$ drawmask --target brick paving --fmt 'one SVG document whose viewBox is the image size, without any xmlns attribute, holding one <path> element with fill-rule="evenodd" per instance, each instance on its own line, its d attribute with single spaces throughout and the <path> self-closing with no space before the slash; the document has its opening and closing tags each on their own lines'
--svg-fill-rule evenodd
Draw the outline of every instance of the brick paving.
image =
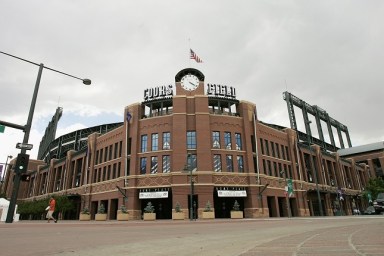
<svg viewBox="0 0 384 256">
<path fill-rule="evenodd" d="M 384 216 L 347 216 L 344 217 L 306 218 L 246 219 L 238 220 L 224 219 L 188 221 L 157 220 L 153 222 L 137 221 L 120 222 L 116 221 L 92 221 L 88 222 L 72 221 L 60 221 L 56 223 L 48 223 L 41 221 L 22 221 L 15 223 L 0 223 L 0 255 L 5 256 L 11 255 L 30 256 L 58 255 L 63 256 L 88 255 L 96 256 L 101 255 L 117 256 L 122 255 L 174 255 L 181 256 L 185 255 L 242 256 L 259 255 L 272 256 L 299 256 L 306 255 L 317 256 L 384 255 Z"/>
</svg>

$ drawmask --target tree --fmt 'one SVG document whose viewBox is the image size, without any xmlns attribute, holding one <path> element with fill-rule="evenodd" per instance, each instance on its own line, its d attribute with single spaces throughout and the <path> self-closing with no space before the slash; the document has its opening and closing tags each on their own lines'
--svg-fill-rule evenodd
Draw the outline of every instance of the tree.
<svg viewBox="0 0 384 256">
<path fill-rule="evenodd" d="M 363 195 L 366 198 L 368 198 L 368 192 L 370 192 L 372 196 L 372 199 L 376 199 L 376 198 L 379 192 L 380 193 L 384 192 L 384 180 L 380 177 L 378 178 L 373 178 L 369 179 L 368 183 L 365 189 L 365 191 Z"/>
</svg>

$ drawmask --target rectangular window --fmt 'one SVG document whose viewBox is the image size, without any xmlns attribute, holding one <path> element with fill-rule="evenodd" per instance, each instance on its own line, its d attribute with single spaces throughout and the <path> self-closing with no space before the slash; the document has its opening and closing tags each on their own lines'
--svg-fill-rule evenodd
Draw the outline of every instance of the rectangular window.
<svg viewBox="0 0 384 256">
<path fill-rule="evenodd" d="M 264 156 L 265 153 L 264 150 L 263 139 L 260 138 L 260 144 L 261 152 Z"/>
<path fill-rule="evenodd" d="M 99 163 L 102 163 L 103 155 L 103 149 L 100 149 L 100 159 L 99 157 L 100 161 Z"/>
<path fill-rule="evenodd" d="M 170 144 L 171 141 L 169 140 L 171 139 L 170 136 L 170 132 L 164 132 L 163 135 L 163 150 L 167 150 L 171 149 Z"/>
<path fill-rule="evenodd" d="M 268 159 L 267 161 L 268 171 L 268 175 L 271 176 L 272 176 L 272 168 L 271 163 Z"/>
<path fill-rule="evenodd" d="M 146 174 L 147 162 L 147 158 L 144 157 L 140 159 L 140 174 Z"/>
<path fill-rule="evenodd" d="M 220 149 L 220 132 L 216 131 L 213 131 L 212 134 L 212 148 L 219 149 Z"/>
<path fill-rule="evenodd" d="M 283 145 L 281 145 L 281 147 L 282 159 L 286 160 L 285 153 L 285 149 Z"/>
<path fill-rule="evenodd" d="M 269 157 L 270 154 L 269 149 L 268 140 L 264 140 L 265 145 L 266 153 Z"/>
<path fill-rule="evenodd" d="M 288 153 L 288 148 L 289 147 L 285 146 L 286 152 L 286 156 L 288 161 L 290 161 L 289 152 Z"/>
<path fill-rule="evenodd" d="M 238 170 L 239 173 L 243 173 L 244 171 L 244 169 L 243 156 L 237 156 Z"/>
<path fill-rule="evenodd" d="M 187 134 L 187 149 L 195 149 L 197 148 L 196 137 L 196 132 L 194 131 L 188 131 Z"/>
<path fill-rule="evenodd" d="M 171 169 L 170 163 L 171 164 L 170 160 L 170 156 L 169 155 L 165 155 L 164 157 L 163 155 L 163 164 L 162 162 L 163 173 L 169 173 Z"/>
<path fill-rule="evenodd" d="M 276 150 L 277 158 L 280 158 L 279 145 L 276 143 L 275 142 Z"/>
<path fill-rule="evenodd" d="M 214 171 L 217 172 L 221 172 L 222 170 L 221 155 L 214 155 L 213 158 Z"/>
<path fill-rule="evenodd" d="M 152 151 L 157 151 L 158 149 L 158 135 L 159 134 L 155 133 L 151 135 L 152 139 L 152 143 L 151 148 Z"/>
<path fill-rule="evenodd" d="M 96 151 L 96 156 L 95 163 L 97 166 L 99 159 L 99 150 Z"/>
<path fill-rule="evenodd" d="M 276 162 L 273 162 L 274 169 L 273 176 L 278 177 L 278 173 L 277 164 Z"/>
<path fill-rule="evenodd" d="M 152 158 L 151 156 L 151 174 L 156 174 L 158 171 L 158 158 L 157 156 L 153 156 Z"/>
<path fill-rule="evenodd" d="M 147 152 L 147 146 L 148 140 L 147 135 L 142 135 L 141 138 L 141 152 Z"/>
<path fill-rule="evenodd" d="M 226 155 L 226 159 L 227 171 L 229 172 L 233 172 L 233 159 L 232 155 Z"/>
<path fill-rule="evenodd" d="M 114 146 L 114 158 L 115 160 L 118 156 L 118 143 L 115 143 Z"/>
<path fill-rule="evenodd" d="M 229 132 L 225 132 L 224 135 L 224 140 L 225 148 L 230 150 L 231 148 L 232 150 L 231 141 L 231 133 Z"/>
<path fill-rule="evenodd" d="M 119 146 L 119 157 L 123 156 L 122 155 L 122 141 L 120 141 Z M 129 152 L 129 147 L 128 150 Z"/>
<path fill-rule="evenodd" d="M 189 172 L 191 170 L 193 171 L 197 169 L 197 156 L 194 154 L 188 154 L 187 161 L 188 168 Z"/>
<path fill-rule="evenodd" d="M 104 161 L 105 162 L 107 162 L 108 158 L 108 147 L 105 147 Z"/>
<path fill-rule="evenodd" d="M 275 153 L 274 144 L 272 141 L 270 142 L 272 153 L 272 157 L 275 157 Z"/>
<path fill-rule="evenodd" d="M 236 146 L 236 150 L 242 150 L 242 146 L 241 135 L 240 133 L 235 133 Z"/>
</svg>

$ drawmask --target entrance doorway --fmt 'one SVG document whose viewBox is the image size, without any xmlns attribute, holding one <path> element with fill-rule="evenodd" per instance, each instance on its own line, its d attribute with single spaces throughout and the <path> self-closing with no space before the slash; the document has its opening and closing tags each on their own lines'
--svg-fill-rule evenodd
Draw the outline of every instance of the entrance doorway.
<svg viewBox="0 0 384 256">
<path fill-rule="evenodd" d="M 237 201 L 239 205 L 240 211 L 243 211 L 244 207 L 244 198 L 240 197 L 218 197 L 216 192 L 214 198 L 214 200 L 215 218 L 230 218 L 231 216 L 230 212 L 233 208 L 235 201 Z"/>
</svg>

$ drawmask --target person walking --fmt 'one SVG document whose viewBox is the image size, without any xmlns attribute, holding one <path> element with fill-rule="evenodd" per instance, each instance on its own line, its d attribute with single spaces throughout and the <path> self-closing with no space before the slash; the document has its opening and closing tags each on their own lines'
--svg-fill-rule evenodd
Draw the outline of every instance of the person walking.
<svg viewBox="0 0 384 256">
<path fill-rule="evenodd" d="M 54 198 L 52 197 L 51 196 L 49 203 L 49 207 L 46 217 L 48 220 L 48 222 L 49 224 L 51 219 L 54 220 L 55 223 L 57 223 L 57 218 L 56 220 L 53 216 L 53 214 L 55 210 L 56 202 Z"/>
</svg>

